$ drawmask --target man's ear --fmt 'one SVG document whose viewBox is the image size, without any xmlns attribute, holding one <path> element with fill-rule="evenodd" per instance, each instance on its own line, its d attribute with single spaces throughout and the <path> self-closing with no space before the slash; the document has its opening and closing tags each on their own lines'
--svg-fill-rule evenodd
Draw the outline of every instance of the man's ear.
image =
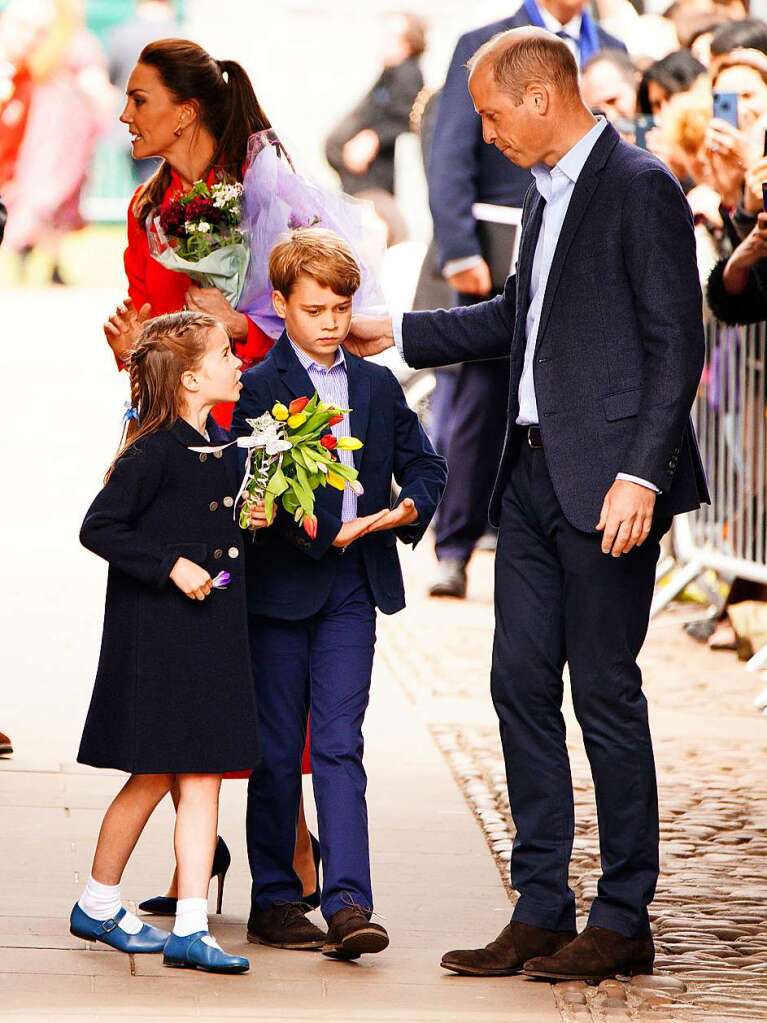
<svg viewBox="0 0 767 1023">
<path fill-rule="evenodd" d="M 526 90 L 525 97 L 535 113 L 542 116 L 546 114 L 550 105 L 550 97 L 547 88 L 541 83 L 535 82 L 528 86 Z"/>
<path fill-rule="evenodd" d="M 286 298 L 280 291 L 274 290 L 272 294 L 272 301 L 275 311 L 280 318 L 285 319 L 286 313 Z"/>
</svg>

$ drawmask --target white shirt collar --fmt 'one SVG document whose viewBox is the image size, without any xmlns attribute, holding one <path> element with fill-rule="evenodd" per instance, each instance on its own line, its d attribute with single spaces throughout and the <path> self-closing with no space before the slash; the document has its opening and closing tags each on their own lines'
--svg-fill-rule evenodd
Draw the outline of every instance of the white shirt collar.
<svg viewBox="0 0 767 1023">
<path fill-rule="evenodd" d="M 549 12 L 541 5 L 537 5 L 540 14 L 546 28 L 550 31 L 556 34 L 562 31 L 572 38 L 576 41 L 580 40 L 582 21 L 582 15 L 578 14 L 567 23 L 563 25 Z"/>
<path fill-rule="evenodd" d="M 607 122 L 603 116 L 598 116 L 597 124 L 584 135 L 559 161 L 554 168 L 549 168 L 544 164 L 540 163 L 532 166 L 531 170 L 536 180 L 536 185 L 539 191 L 548 199 L 551 191 L 551 179 L 554 174 L 560 178 L 563 174 L 571 183 L 575 184 L 593 148 L 606 126 Z M 546 190 L 542 191 L 542 185 Z"/>
<path fill-rule="evenodd" d="M 312 356 L 299 347 L 290 337 L 286 332 L 290 344 L 303 367 L 308 370 L 313 367 L 322 372 L 327 372 L 341 365 L 345 365 L 345 353 L 342 345 L 337 349 L 334 361 L 331 367 L 326 367 L 316 363 Z"/>
</svg>

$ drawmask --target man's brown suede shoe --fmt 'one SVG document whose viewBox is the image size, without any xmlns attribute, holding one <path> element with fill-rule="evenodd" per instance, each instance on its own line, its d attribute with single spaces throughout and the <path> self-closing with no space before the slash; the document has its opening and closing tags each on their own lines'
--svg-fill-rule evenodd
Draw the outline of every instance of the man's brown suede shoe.
<svg viewBox="0 0 767 1023">
<path fill-rule="evenodd" d="M 247 938 L 249 942 L 289 950 L 319 950 L 323 946 L 326 936 L 323 931 L 306 918 L 305 913 L 309 910 L 305 903 L 297 902 L 285 902 L 279 901 L 263 909 L 252 907 L 247 929 Z"/>
<path fill-rule="evenodd" d="M 496 939 L 481 949 L 452 951 L 445 954 L 440 965 L 444 968 L 459 974 L 475 976 L 504 976 L 520 973 L 526 961 L 534 956 L 552 955 L 577 937 L 577 931 L 552 931 L 513 921 L 502 930 Z"/>
<path fill-rule="evenodd" d="M 371 922 L 363 911 L 356 907 L 341 909 L 331 917 L 327 937 L 322 949 L 322 954 L 331 958 L 349 960 L 359 958 L 360 954 L 382 952 L 389 944 L 389 938 L 385 928 L 378 924 Z"/>
<path fill-rule="evenodd" d="M 652 937 L 631 939 L 611 930 L 590 925 L 573 941 L 554 955 L 534 958 L 525 963 L 524 975 L 552 980 L 590 980 L 599 981 L 620 975 L 627 976 L 652 973 L 655 953 Z"/>
</svg>

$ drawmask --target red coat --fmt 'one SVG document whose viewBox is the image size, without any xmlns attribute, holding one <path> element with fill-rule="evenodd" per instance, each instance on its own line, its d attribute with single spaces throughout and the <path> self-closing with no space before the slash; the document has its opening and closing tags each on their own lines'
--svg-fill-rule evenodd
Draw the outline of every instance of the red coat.
<svg viewBox="0 0 767 1023">
<path fill-rule="evenodd" d="M 169 270 L 152 258 L 145 228 L 140 225 L 133 212 L 133 205 L 138 191 L 130 201 L 127 218 L 128 243 L 124 256 L 124 264 L 128 282 L 128 292 L 137 311 L 147 302 L 152 306 L 152 316 L 183 310 L 186 292 L 192 282 L 187 275 Z M 254 322 L 248 319 L 248 334 L 245 340 L 234 343 L 237 356 L 243 360 L 243 372 L 254 363 L 263 359 L 274 343 Z M 212 413 L 220 426 L 229 429 L 233 405 L 228 403 L 217 406 Z M 184 189 L 176 173 L 172 171 L 171 182 L 162 200 L 161 208 L 167 205 L 175 194 Z M 211 171 L 209 183 L 214 179 Z"/>
</svg>

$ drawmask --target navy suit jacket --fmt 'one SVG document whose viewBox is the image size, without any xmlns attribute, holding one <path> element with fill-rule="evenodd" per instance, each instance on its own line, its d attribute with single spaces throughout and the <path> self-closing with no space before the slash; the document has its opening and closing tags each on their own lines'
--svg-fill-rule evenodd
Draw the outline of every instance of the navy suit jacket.
<svg viewBox="0 0 767 1023">
<path fill-rule="evenodd" d="M 521 207 L 532 178 L 530 172 L 513 164 L 493 146 L 484 143 L 480 118 L 474 108 L 467 84 L 467 62 L 478 48 L 498 33 L 532 24 L 525 8 L 521 7 L 513 16 L 473 30 L 460 37 L 453 55 L 440 99 L 428 164 L 429 199 L 441 268 L 447 261 L 482 254 L 472 207 L 475 202 Z M 624 44 L 597 26 L 597 36 L 602 49 L 626 50 Z"/>
<path fill-rule="evenodd" d="M 696 508 L 709 498 L 704 473 L 689 415 L 705 360 L 702 306 L 691 211 L 675 177 L 654 156 L 622 141 L 609 123 L 593 148 L 576 183 L 553 258 L 542 307 L 534 361 L 534 383 L 547 463 L 562 510 L 570 523 L 580 531 L 594 531 L 605 494 L 620 471 L 651 482 L 662 491 L 656 504 L 656 516 L 668 516 Z M 507 478 L 511 454 L 510 433 L 519 413 L 518 392 L 525 349 L 530 279 L 544 202 L 533 184 L 524 201 L 518 271 L 507 280 L 503 294 L 486 302 L 447 311 L 405 313 L 402 334 L 406 361 L 416 368 L 506 356 L 511 359 L 507 434 L 491 506 L 491 520 L 498 525 L 502 490 Z"/>
<path fill-rule="evenodd" d="M 388 615 L 405 607 L 403 580 L 396 548 L 396 537 L 415 546 L 427 529 L 443 493 L 447 477 L 446 461 L 436 454 L 415 413 L 408 406 L 398 381 L 389 369 L 346 353 L 351 433 L 364 442 L 353 458 L 365 493 L 357 499 L 359 517 L 390 507 L 392 477 L 402 487 L 397 503 L 412 497 L 419 512 L 418 522 L 398 530 L 373 533 L 355 542 L 361 551 L 375 605 Z M 292 620 L 307 618 L 319 611 L 327 599 L 343 555 L 331 544 L 341 528 L 342 492 L 327 486 L 316 491 L 317 538 L 313 541 L 280 508 L 274 525 L 257 533 L 254 542 L 246 545 L 248 564 L 248 605 L 250 613 Z M 232 434 L 238 436 L 251 433 L 246 421 L 270 410 L 277 401 L 287 404 L 297 397 L 313 395 L 315 389 L 284 332 L 266 359 L 242 375 L 243 389 L 233 415 Z"/>
</svg>

